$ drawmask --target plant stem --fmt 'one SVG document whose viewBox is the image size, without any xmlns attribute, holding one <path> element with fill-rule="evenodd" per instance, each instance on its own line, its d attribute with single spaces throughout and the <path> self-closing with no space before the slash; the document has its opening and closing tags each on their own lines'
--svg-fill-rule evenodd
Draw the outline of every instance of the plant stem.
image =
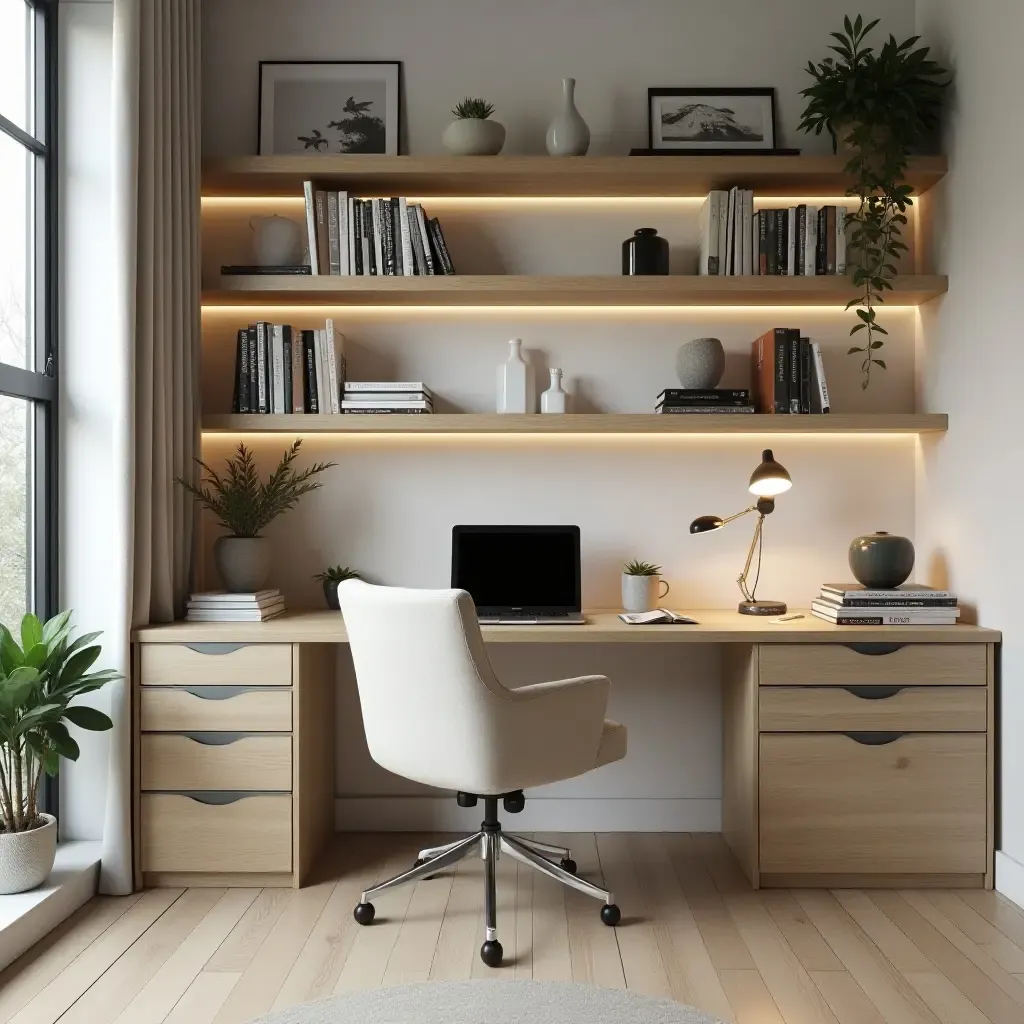
<svg viewBox="0 0 1024 1024">
<path fill-rule="evenodd" d="M 5 830 L 11 832 L 15 831 L 15 823 L 12 803 L 8 780 L 10 776 L 10 770 L 9 751 L 5 749 L 3 759 L 4 763 L 0 768 L 0 801 L 2 801 L 2 816 Z"/>
<path fill-rule="evenodd" d="M 14 786 L 14 811 L 15 831 L 23 831 L 25 826 L 24 815 L 23 781 L 22 770 L 23 766 L 20 747 L 16 746 L 12 749 L 12 770 Z"/>
</svg>

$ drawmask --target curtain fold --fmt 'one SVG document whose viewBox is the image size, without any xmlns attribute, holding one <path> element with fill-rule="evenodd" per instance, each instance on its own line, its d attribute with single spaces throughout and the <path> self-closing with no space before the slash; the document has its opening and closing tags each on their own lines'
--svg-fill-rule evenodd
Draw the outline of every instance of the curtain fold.
<svg viewBox="0 0 1024 1024">
<path fill-rule="evenodd" d="M 195 516 L 192 502 L 174 483 L 174 477 L 191 474 L 191 459 L 198 453 L 199 299 L 200 122 L 199 0 L 114 0 L 113 67 L 115 303 L 112 344 L 118 357 L 118 401 L 124 410 L 112 455 L 123 472 L 123 486 L 116 513 L 125 517 L 126 550 L 111 560 L 124 576 L 125 619 L 124 648 L 135 625 L 169 621 L 181 614 L 189 586 Z M 133 887 L 132 812 L 131 688 L 127 679 L 111 691 L 112 736 L 100 881 L 101 892 L 126 893 Z M 126 648 L 123 663 L 131 665 Z"/>
</svg>

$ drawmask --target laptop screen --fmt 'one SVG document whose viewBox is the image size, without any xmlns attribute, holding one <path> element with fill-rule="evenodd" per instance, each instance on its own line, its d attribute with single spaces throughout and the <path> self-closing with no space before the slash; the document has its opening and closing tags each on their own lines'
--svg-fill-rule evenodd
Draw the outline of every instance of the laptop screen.
<svg viewBox="0 0 1024 1024">
<path fill-rule="evenodd" d="M 452 586 L 467 591 L 473 598 L 480 615 L 491 615 L 520 610 L 529 613 L 579 612 L 581 606 L 580 557 L 580 532 L 577 526 L 454 526 L 453 531 L 452 566 Z"/>
</svg>

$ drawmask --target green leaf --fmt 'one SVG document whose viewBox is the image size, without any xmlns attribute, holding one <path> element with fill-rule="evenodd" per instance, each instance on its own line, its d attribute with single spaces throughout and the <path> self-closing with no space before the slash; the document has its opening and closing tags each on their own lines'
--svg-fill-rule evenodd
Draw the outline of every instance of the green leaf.
<svg viewBox="0 0 1024 1024">
<path fill-rule="evenodd" d="M 44 624 L 42 634 L 42 642 L 48 646 L 51 645 L 55 637 L 69 627 L 70 620 L 73 613 L 72 610 L 67 610 L 50 619 Z"/>
<path fill-rule="evenodd" d="M 879 359 L 873 359 L 872 362 L 877 365 L 883 369 L 887 369 L 886 365 L 884 361 Z"/>
<path fill-rule="evenodd" d="M 78 744 L 71 736 L 66 727 L 60 722 L 48 723 L 44 728 L 53 746 L 60 755 L 69 760 L 76 761 L 80 755 L 80 749 Z"/>
<path fill-rule="evenodd" d="M 101 647 L 96 645 L 77 652 L 65 662 L 64 666 L 60 673 L 59 685 L 62 687 L 67 683 L 73 682 L 83 676 L 98 658 L 101 652 Z"/>
<path fill-rule="evenodd" d="M 36 645 L 42 643 L 43 639 L 43 629 L 38 617 L 31 613 L 27 613 L 22 619 L 21 628 L 21 638 L 23 651 L 27 652 Z"/>
<path fill-rule="evenodd" d="M 6 626 L 0 628 L 0 655 L 5 673 L 9 675 L 14 668 L 24 663 L 24 654 Z"/>
<path fill-rule="evenodd" d="M 848 355 L 864 351 L 864 349 L 860 347 L 851 347 L 848 351 Z"/>
<path fill-rule="evenodd" d="M 99 732 L 111 729 L 113 724 L 110 718 L 105 714 L 94 708 L 83 705 L 66 707 L 64 714 L 66 719 L 82 729 Z"/>
<path fill-rule="evenodd" d="M 870 346 L 873 350 L 879 348 L 883 346 L 883 342 L 879 341 L 873 341 Z"/>
</svg>

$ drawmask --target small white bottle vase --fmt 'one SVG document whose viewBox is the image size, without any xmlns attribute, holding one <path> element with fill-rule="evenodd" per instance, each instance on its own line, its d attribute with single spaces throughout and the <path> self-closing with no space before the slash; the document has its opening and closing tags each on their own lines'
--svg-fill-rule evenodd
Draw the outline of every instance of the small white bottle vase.
<svg viewBox="0 0 1024 1024">
<path fill-rule="evenodd" d="M 522 339 L 516 338 L 509 341 L 510 352 L 507 361 L 497 368 L 497 398 L 496 409 L 499 414 L 531 413 L 535 411 L 535 392 L 531 370 L 522 353 Z"/>
<path fill-rule="evenodd" d="M 575 78 L 564 78 L 562 82 L 562 94 L 560 110 L 548 128 L 546 135 L 546 148 L 550 156 L 575 156 L 587 154 L 590 142 L 590 129 L 574 105 Z"/>
<path fill-rule="evenodd" d="M 568 410 L 568 395 L 562 388 L 562 369 L 552 367 L 549 371 L 550 377 L 550 387 L 541 394 L 541 414 L 565 414 Z"/>
</svg>

